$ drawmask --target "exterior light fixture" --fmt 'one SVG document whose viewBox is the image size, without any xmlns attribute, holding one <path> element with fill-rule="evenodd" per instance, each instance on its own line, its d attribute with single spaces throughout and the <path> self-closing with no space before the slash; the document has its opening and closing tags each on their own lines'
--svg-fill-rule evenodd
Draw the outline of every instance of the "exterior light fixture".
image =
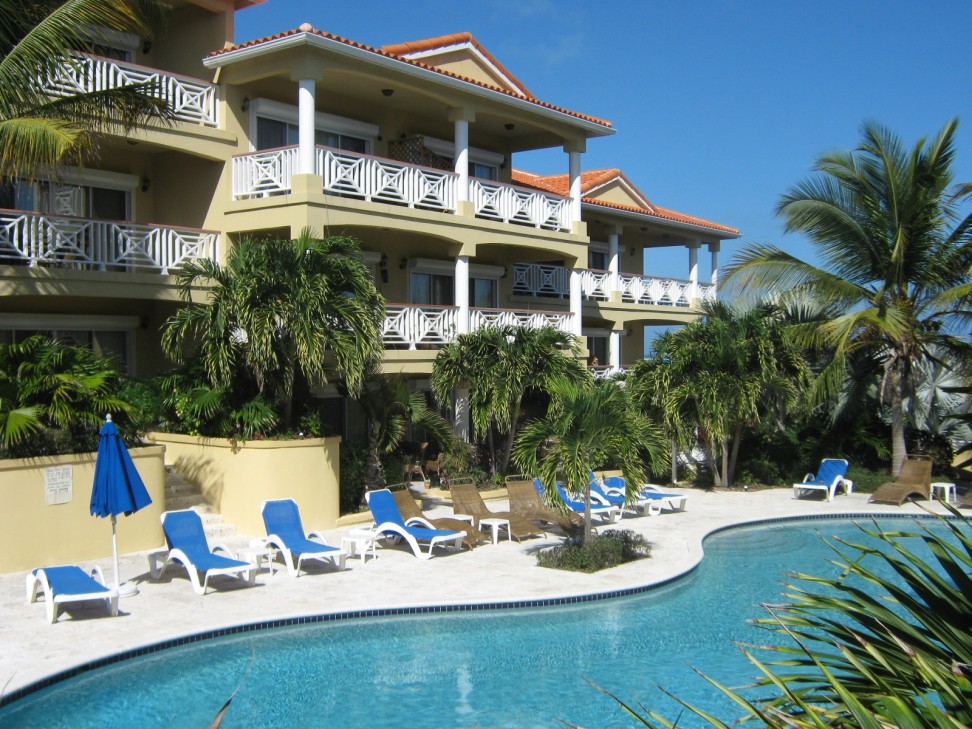
<svg viewBox="0 0 972 729">
<path fill-rule="evenodd" d="M 144 176 L 141 181 L 141 185 L 140 188 L 142 192 L 147 192 L 150 188 L 151 183 L 150 179 L 146 176 Z"/>
<path fill-rule="evenodd" d="M 391 97 L 394 93 L 394 89 L 389 88 L 385 88 L 381 90 L 382 95 L 386 97 Z"/>
<path fill-rule="evenodd" d="M 515 124 L 511 123 L 506 123 L 505 125 L 504 123 L 504 128 L 508 131 L 513 131 L 515 128 Z"/>
<path fill-rule="evenodd" d="M 245 96 L 242 102 L 241 107 L 242 112 L 248 112 L 250 107 L 250 100 L 248 96 Z"/>
</svg>

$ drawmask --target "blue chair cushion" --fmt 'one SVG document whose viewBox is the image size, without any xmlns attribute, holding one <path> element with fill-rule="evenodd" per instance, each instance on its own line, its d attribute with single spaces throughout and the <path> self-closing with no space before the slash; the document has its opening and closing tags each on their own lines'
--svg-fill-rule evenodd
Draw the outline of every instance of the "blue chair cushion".
<svg viewBox="0 0 972 729">
<path fill-rule="evenodd" d="M 101 584 L 82 569 L 75 565 L 43 568 L 54 596 L 88 594 L 100 592 L 108 593 L 111 589 Z M 35 569 L 32 573 L 36 576 L 40 569 Z"/>
</svg>

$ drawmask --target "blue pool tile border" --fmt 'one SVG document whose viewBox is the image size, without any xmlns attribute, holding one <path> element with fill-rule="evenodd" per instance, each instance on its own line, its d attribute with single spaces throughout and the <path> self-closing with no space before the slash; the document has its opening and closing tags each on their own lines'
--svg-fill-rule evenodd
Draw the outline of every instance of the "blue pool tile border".
<svg viewBox="0 0 972 729">
<path fill-rule="evenodd" d="M 322 623 L 384 617 L 472 611 L 488 611 L 544 608 L 614 599 L 645 593 L 665 587 L 692 573 L 701 563 L 697 563 L 682 573 L 651 584 L 610 591 L 563 597 L 470 604 L 466 603 L 396 608 L 369 609 L 284 618 L 248 623 L 191 634 L 149 645 L 124 651 L 78 665 L 22 687 L 0 697 L 0 708 L 20 700 L 34 693 L 84 673 L 135 658 L 202 641 L 270 629 Z M 817 514 L 787 517 L 757 518 L 716 528 L 703 537 L 703 545 L 710 537 L 726 531 L 753 526 L 806 521 L 845 520 L 934 519 L 959 520 L 953 515 L 893 514 L 877 514 L 873 513 Z"/>
</svg>

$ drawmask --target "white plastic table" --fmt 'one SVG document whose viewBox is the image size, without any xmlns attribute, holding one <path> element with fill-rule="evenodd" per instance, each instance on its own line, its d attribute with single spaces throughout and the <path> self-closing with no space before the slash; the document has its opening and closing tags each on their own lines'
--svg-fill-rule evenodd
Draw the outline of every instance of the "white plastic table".
<svg viewBox="0 0 972 729">
<path fill-rule="evenodd" d="M 955 483 L 947 482 L 935 482 L 930 484 L 931 494 L 931 498 L 935 498 L 936 491 L 942 491 L 944 494 L 944 500 L 948 503 L 953 503 L 956 499 L 956 487 Z"/>
<path fill-rule="evenodd" d="M 505 528 L 507 533 L 507 538 L 510 539 L 510 525 L 509 520 L 500 518 L 486 518 L 484 519 L 480 519 L 480 529 L 483 529 L 487 527 L 491 529 L 493 546 L 498 543 L 498 534 L 500 528 Z"/>
<path fill-rule="evenodd" d="M 364 565 L 369 552 L 372 558 L 377 558 L 376 545 L 377 540 L 380 535 L 377 531 L 370 527 L 357 527 L 349 530 L 347 534 L 342 537 L 341 545 L 348 553 L 349 558 L 357 556 Z"/>
<path fill-rule="evenodd" d="M 250 541 L 249 546 L 245 548 L 240 549 L 238 553 L 241 559 L 250 562 L 255 565 L 258 572 L 261 567 L 261 561 L 264 561 L 269 575 L 273 576 L 275 572 L 274 558 L 276 553 L 275 549 L 267 544 L 265 539 L 255 539 Z"/>
</svg>

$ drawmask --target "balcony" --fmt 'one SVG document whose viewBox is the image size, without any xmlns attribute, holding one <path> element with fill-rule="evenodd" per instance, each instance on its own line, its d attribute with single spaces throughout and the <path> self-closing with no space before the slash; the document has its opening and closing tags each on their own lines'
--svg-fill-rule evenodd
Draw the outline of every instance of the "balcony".
<svg viewBox="0 0 972 729">
<path fill-rule="evenodd" d="M 696 283 L 694 296 L 692 281 L 622 273 L 615 276 L 606 270 L 580 270 L 582 296 L 588 300 L 607 301 L 612 291 L 620 291 L 622 302 L 646 305 L 681 307 L 690 307 L 695 298 L 704 301 L 716 299 L 716 287 L 709 283 Z M 513 294 L 540 297 L 569 298 L 570 270 L 561 266 L 538 264 L 516 263 L 513 267 Z"/>
<path fill-rule="evenodd" d="M 177 120 L 212 127 L 218 127 L 216 96 L 216 86 L 200 79 L 164 72 L 160 70 L 87 54 L 77 53 L 73 62 L 63 64 L 54 77 L 47 81 L 45 88 L 52 96 L 67 96 L 105 91 L 131 85 L 149 84 L 149 94 L 168 103 Z"/>
<path fill-rule="evenodd" d="M 0 265 L 11 265 L 105 271 L 140 271 L 167 274 L 186 261 L 218 258 L 219 232 L 151 224 L 99 220 L 22 211 L 0 209 Z"/>
<path fill-rule="evenodd" d="M 342 196 L 452 214 L 457 212 L 458 177 L 454 172 L 326 147 L 317 146 L 314 173 L 323 177 L 323 191 Z M 476 217 L 553 230 L 570 230 L 570 199 L 480 179 L 470 179 L 470 192 Z M 290 146 L 235 156 L 233 160 L 233 198 L 237 200 L 290 193 L 292 189 L 292 178 L 298 171 L 298 147 Z"/>
<path fill-rule="evenodd" d="M 383 340 L 386 346 L 403 346 L 411 349 L 443 346 L 453 341 L 458 333 L 459 308 L 454 306 L 388 304 L 386 308 L 386 316 L 382 330 Z M 515 326 L 536 328 L 551 326 L 569 333 L 573 319 L 571 313 L 528 310 L 470 308 L 470 331 L 499 326 Z"/>
<path fill-rule="evenodd" d="M 614 367 L 607 365 L 600 365 L 587 368 L 595 380 L 604 380 L 620 378 L 627 376 L 631 370 L 631 365 L 623 365 L 619 367 Z"/>
</svg>

